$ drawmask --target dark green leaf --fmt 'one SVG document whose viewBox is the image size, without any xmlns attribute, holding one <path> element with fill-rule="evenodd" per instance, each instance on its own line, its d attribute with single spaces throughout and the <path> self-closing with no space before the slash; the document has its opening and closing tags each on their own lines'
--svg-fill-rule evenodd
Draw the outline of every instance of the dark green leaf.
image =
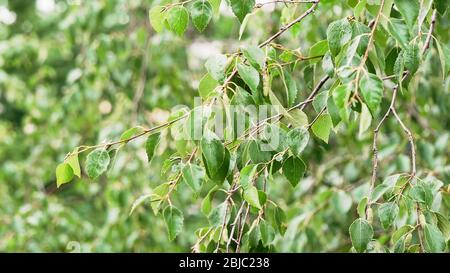
<svg viewBox="0 0 450 273">
<path fill-rule="evenodd" d="M 374 234 L 373 231 L 372 226 L 365 220 L 360 218 L 356 220 L 350 225 L 349 231 L 352 244 L 353 246 L 357 252 L 364 252 L 367 248 L 368 243 L 372 240 Z"/>
<path fill-rule="evenodd" d="M 303 177 L 305 173 L 306 169 L 306 165 L 305 164 L 301 159 L 294 156 L 290 156 L 284 163 L 282 169 L 283 167 L 283 173 L 286 177 L 293 187 L 296 187 L 297 185 Z"/>
<path fill-rule="evenodd" d="M 173 206 L 170 206 L 165 208 L 163 214 L 166 225 L 167 230 L 169 239 L 171 241 L 173 241 L 182 230 L 183 228 L 183 224 L 184 218 L 183 214 L 180 210 Z"/>
<path fill-rule="evenodd" d="M 239 20 L 242 23 L 245 17 L 248 13 L 252 12 L 253 8 L 255 4 L 255 0 L 230 0 L 230 2 L 233 12 Z"/>
<path fill-rule="evenodd" d="M 156 133 L 151 135 L 147 138 L 145 146 L 146 150 L 147 158 L 149 163 L 151 161 L 155 153 L 156 148 L 159 142 L 160 142 L 160 138 L 161 134 L 160 133 Z"/>
</svg>

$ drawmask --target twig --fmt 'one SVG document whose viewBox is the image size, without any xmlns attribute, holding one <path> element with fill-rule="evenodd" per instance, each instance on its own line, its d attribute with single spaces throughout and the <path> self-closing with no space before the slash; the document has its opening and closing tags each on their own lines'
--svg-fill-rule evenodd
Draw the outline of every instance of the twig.
<svg viewBox="0 0 450 273">
<path fill-rule="evenodd" d="M 359 81 L 360 75 L 366 63 L 372 45 L 374 41 L 375 32 L 379 22 L 380 17 L 383 11 L 385 3 L 385 0 L 382 0 L 380 6 L 379 10 L 376 17 L 371 30 L 369 39 L 366 50 L 357 69 L 357 70 L 355 78 L 355 90 L 354 94 L 352 98 L 354 98 L 358 95 Z"/>
<path fill-rule="evenodd" d="M 243 220 L 240 232 L 236 243 L 237 243 L 236 253 L 240 253 L 241 241 L 243 234 L 243 232 L 245 227 L 245 223 L 248 217 L 249 213 L 250 206 L 251 205 L 247 204 L 247 208 Z"/>
<path fill-rule="evenodd" d="M 317 0 L 307 11 L 285 26 L 281 27 L 280 30 L 265 41 L 260 44 L 259 47 L 263 47 L 269 44 L 280 36 L 286 31 L 294 25 L 300 22 L 315 10 L 320 1 L 321 0 Z"/>
</svg>

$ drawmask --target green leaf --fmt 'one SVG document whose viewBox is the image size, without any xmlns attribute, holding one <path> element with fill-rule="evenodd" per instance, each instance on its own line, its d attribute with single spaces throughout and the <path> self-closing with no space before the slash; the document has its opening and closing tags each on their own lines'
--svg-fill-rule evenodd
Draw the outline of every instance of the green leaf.
<svg viewBox="0 0 450 273">
<path fill-rule="evenodd" d="M 272 158 L 272 152 L 266 150 L 261 147 L 264 143 L 260 140 L 254 140 L 249 142 L 248 150 L 248 154 L 249 154 L 251 159 L 254 164 L 263 163 L 270 161 Z"/>
<path fill-rule="evenodd" d="M 372 116 L 368 108 L 365 104 L 362 104 L 361 107 L 361 111 L 359 127 L 359 136 L 361 137 L 365 131 L 367 131 L 370 127 L 372 120 Z"/>
<path fill-rule="evenodd" d="M 436 227 L 432 225 L 426 224 L 424 230 L 424 234 L 425 248 L 426 252 L 433 253 L 444 252 L 446 245 L 446 243 L 443 235 L 441 231 Z"/>
<path fill-rule="evenodd" d="M 211 77 L 220 83 L 223 83 L 225 79 L 225 71 L 227 64 L 227 57 L 224 55 L 220 54 L 209 57 L 205 65 L 205 66 L 207 70 Z"/>
<path fill-rule="evenodd" d="M 157 215 L 159 211 L 160 206 L 169 191 L 169 187 L 170 183 L 168 182 L 169 183 L 164 183 L 159 185 L 155 188 L 154 188 L 152 192 L 151 201 L 150 199 L 152 209 L 155 215 Z"/>
<path fill-rule="evenodd" d="M 58 189 L 62 184 L 68 183 L 72 180 L 74 176 L 74 172 L 71 166 L 67 163 L 62 163 L 58 165 L 56 169 L 56 181 Z"/>
<path fill-rule="evenodd" d="M 444 49 L 445 47 L 446 46 L 439 41 L 436 41 L 436 46 L 438 51 L 440 63 L 441 63 L 442 77 L 442 79 L 445 79 L 446 75 L 447 75 L 448 71 L 447 67 L 450 65 L 450 63 L 448 63 L 448 59 L 450 58 L 450 54 L 446 54 Z"/>
<path fill-rule="evenodd" d="M 327 29 L 327 38 L 329 47 L 331 52 L 333 56 L 337 56 L 341 50 L 344 45 L 351 40 L 352 36 L 352 29 L 350 24 L 346 18 L 340 20 L 332 22 Z"/>
<path fill-rule="evenodd" d="M 395 243 L 402 237 L 406 234 L 409 233 L 414 230 L 414 227 L 410 225 L 406 225 L 401 227 L 394 232 L 392 236 L 392 242 Z"/>
<path fill-rule="evenodd" d="M 246 189 L 244 191 L 243 197 L 245 201 L 246 201 L 252 206 L 256 208 L 261 209 L 261 206 L 259 200 L 259 196 L 258 191 L 256 187 L 252 185 L 251 185 Z"/>
<path fill-rule="evenodd" d="M 306 147 L 309 141 L 309 132 L 305 128 L 301 127 L 293 129 L 287 133 L 287 142 L 289 147 L 291 151 L 295 156 L 300 157 L 301 154 Z"/>
<path fill-rule="evenodd" d="M 109 153 L 105 150 L 101 149 L 97 149 L 88 154 L 85 165 L 86 167 L 86 171 L 88 175 L 91 179 L 95 179 L 97 178 L 106 171 L 110 162 L 110 158 Z"/>
<path fill-rule="evenodd" d="M 364 9 L 365 9 L 367 2 L 366 0 L 362 0 L 360 1 L 359 1 L 357 5 L 354 8 L 354 13 L 355 17 L 359 17 Z"/>
<path fill-rule="evenodd" d="M 134 127 L 127 130 L 121 134 L 120 141 L 124 141 L 129 139 L 134 136 L 140 132 L 142 132 L 142 128 L 140 127 Z"/>
<path fill-rule="evenodd" d="M 372 193 L 371 200 L 371 202 L 375 202 L 379 200 L 386 192 L 391 191 L 395 187 L 397 182 L 400 177 L 399 175 L 394 175 L 387 177 L 383 182 L 383 183 L 378 185 L 374 190 Z"/>
<path fill-rule="evenodd" d="M 227 215 L 227 202 L 224 202 L 214 207 L 208 217 L 209 222 L 211 225 L 212 226 L 221 226 L 224 220 L 224 219 Z"/>
<path fill-rule="evenodd" d="M 65 162 L 68 164 L 69 164 L 73 171 L 73 174 L 78 177 L 81 178 L 81 172 L 78 155 L 78 147 L 72 151 L 70 156 L 67 158 Z"/>
<path fill-rule="evenodd" d="M 378 215 L 380 219 L 380 221 L 384 229 L 386 229 L 390 227 L 397 217 L 397 216 L 399 212 L 399 208 L 397 204 L 393 202 L 388 202 L 390 203 L 385 203 L 380 205 L 378 209 Z"/>
<path fill-rule="evenodd" d="M 328 92 L 326 89 L 325 91 L 321 92 L 318 94 L 317 94 L 312 103 L 314 110 L 318 113 L 320 113 L 324 107 L 325 108 L 327 106 Z"/>
<path fill-rule="evenodd" d="M 183 223 L 184 219 L 183 214 L 180 210 L 173 206 L 170 206 L 166 207 L 163 213 L 164 221 L 165 221 L 169 239 L 171 241 L 173 241 L 180 232 L 182 231 L 183 227 Z"/>
<path fill-rule="evenodd" d="M 160 33 L 163 31 L 164 27 L 165 14 L 162 6 L 154 6 L 149 12 L 149 17 L 150 23 L 155 30 L 156 32 Z"/>
<path fill-rule="evenodd" d="M 147 138 L 145 146 L 146 150 L 147 158 L 149 163 L 151 161 L 155 153 L 156 148 L 160 141 L 161 134 L 160 133 L 156 133 L 151 135 Z"/>
<path fill-rule="evenodd" d="M 287 92 L 287 103 L 288 107 L 292 107 L 294 104 L 296 100 L 298 95 L 298 91 L 296 83 L 289 72 L 288 71 L 284 71 L 283 73 L 284 75 L 284 79 L 286 84 Z"/>
<path fill-rule="evenodd" d="M 336 105 L 332 96 L 329 96 L 327 100 L 327 109 L 329 114 L 330 114 L 333 124 L 334 128 L 335 127 L 340 123 L 341 119 L 338 107 Z"/>
<path fill-rule="evenodd" d="M 419 1 L 403 0 L 394 0 L 395 5 L 399 11 L 402 15 L 410 29 L 412 30 L 413 27 L 416 22 L 417 18 L 418 17 L 420 8 Z"/>
<path fill-rule="evenodd" d="M 264 246 L 266 246 L 270 245 L 273 241 L 275 237 L 275 231 L 273 227 L 265 221 L 262 221 L 259 225 L 260 234 L 261 236 L 261 240 Z"/>
<path fill-rule="evenodd" d="M 252 164 L 245 166 L 240 172 L 240 176 L 239 183 L 242 187 L 244 190 L 248 188 L 253 180 L 257 170 L 258 165 Z"/>
<path fill-rule="evenodd" d="M 198 89 L 200 95 L 202 99 L 207 99 L 212 92 L 213 94 L 213 92 L 218 85 L 218 83 L 208 72 L 200 81 Z"/>
<path fill-rule="evenodd" d="M 260 48 L 256 46 L 248 46 L 247 48 L 243 49 L 243 52 L 244 56 L 254 68 L 261 70 L 264 68 L 265 64 L 265 56 L 264 51 Z"/>
<path fill-rule="evenodd" d="M 192 189 L 193 192 L 197 194 L 200 192 L 201 188 L 202 181 L 205 176 L 205 174 L 204 169 L 197 165 L 192 164 L 188 164 L 183 168 L 182 173 L 184 180 L 188 186 Z"/>
<path fill-rule="evenodd" d="M 290 123 L 295 127 L 303 127 L 308 125 L 308 117 L 304 112 L 299 109 L 294 109 L 287 113 L 289 114 L 283 117 L 288 120 L 289 124 Z M 286 113 L 288 112 L 286 111 L 285 111 Z"/>
<path fill-rule="evenodd" d="M 331 53 L 329 50 L 324 56 L 322 62 L 322 68 L 326 74 L 330 77 L 334 77 L 333 76 L 335 72 L 335 69 L 331 54 Z"/>
<path fill-rule="evenodd" d="M 366 214 L 366 209 L 368 201 L 368 199 L 369 198 L 366 197 L 362 198 L 358 205 L 357 210 L 358 214 L 360 218 L 365 218 Z"/>
<path fill-rule="evenodd" d="M 187 10 L 187 9 L 182 6 L 176 6 L 172 8 L 171 8 L 167 11 L 166 18 L 167 21 L 171 31 L 177 35 L 182 36 L 186 30 L 188 25 L 189 19 L 189 14 Z"/>
<path fill-rule="evenodd" d="M 210 3 L 215 14 L 217 14 L 219 12 L 220 8 L 220 7 L 222 0 L 208 0 Z"/>
<path fill-rule="evenodd" d="M 275 209 L 274 216 L 273 216 L 275 224 L 277 229 L 281 235 L 284 235 L 287 228 L 286 215 L 282 208 L 281 208 L 277 206 Z"/>
<path fill-rule="evenodd" d="M 294 156 L 290 156 L 284 163 L 282 168 L 283 172 L 283 173 L 293 187 L 296 187 L 297 185 L 303 177 L 305 173 L 306 169 L 306 165 L 305 164 L 300 158 Z"/>
<path fill-rule="evenodd" d="M 410 43 L 406 48 L 403 54 L 403 57 L 404 67 L 412 74 L 416 73 L 419 67 L 420 61 L 420 54 L 418 45 L 415 43 Z"/>
<path fill-rule="evenodd" d="M 434 0 L 433 3 L 435 4 L 436 8 L 439 13 L 439 14 L 443 15 L 445 14 L 448 7 L 449 7 L 448 0 Z"/>
<path fill-rule="evenodd" d="M 194 25 L 197 29 L 199 32 L 203 32 L 209 23 L 212 17 L 213 13 L 213 9 L 210 3 L 206 0 L 198 0 L 191 5 L 190 10 L 191 17 Z"/>
<path fill-rule="evenodd" d="M 345 85 L 340 85 L 333 90 L 332 95 L 335 104 L 339 110 L 339 114 L 343 121 L 348 121 L 349 119 L 348 104 L 349 98 L 350 100 L 351 90 Z"/>
<path fill-rule="evenodd" d="M 382 100 L 383 94 L 383 82 L 379 79 L 377 75 L 371 74 L 367 74 L 369 75 L 365 75 L 361 78 L 360 85 L 360 89 L 364 99 L 372 113 L 376 112 Z"/>
<path fill-rule="evenodd" d="M 311 47 L 309 51 L 309 56 L 312 57 L 322 56 L 326 54 L 327 53 L 329 49 L 328 42 L 327 40 L 323 40 L 318 42 Z M 315 58 L 310 60 L 310 63 L 316 63 L 320 61 L 320 58 Z"/>
<path fill-rule="evenodd" d="M 367 248 L 368 243 L 372 240 L 374 234 L 372 226 L 365 220 L 360 218 L 358 219 L 357 219 L 350 225 L 349 230 L 350 236 L 352 243 L 353 246 L 357 252 L 364 252 Z"/>
<path fill-rule="evenodd" d="M 238 64 L 237 67 L 238 72 L 240 76 L 243 80 L 250 88 L 255 95 L 256 95 L 258 86 L 259 86 L 260 78 L 258 71 L 252 67 L 247 65 L 242 64 Z"/>
<path fill-rule="evenodd" d="M 428 185 L 424 183 L 420 182 L 419 182 L 410 189 L 409 195 L 413 200 L 420 203 L 424 203 L 426 206 L 431 207 L 434 198 L 433 197 L 433 193 Z"/>
<path fill-rule="evenodd" d="M 138 197 L 133 203 L 129 213 L 129 215 L 130 217 L 135 210 L 135 209 L 148 199 L 150 199 L 151 198 L 153 194 L 146 194 Z"/>
<path fill-rule="evenodd" d="M 322 114 L 314 123 L 311 128 L 313 132 L 317 137 L 321 139 L 326 143 L 328 143 L 330 133 L 333 126 L 332 120 L 330 115 L 328 114 Z"/>
<path fill-rule="evenodd" d="M 223 182 L 228 172 L 230 156 L 229 152 L 225 148 L 220 140 L 213 133 L 209 133 L 201 139 L 201 143 L 203 162 L 205 166 L 208 177 L 214 181 L 219 182 Z"/>
<path fill-rule="evenodd" d="M 389 34 L 393 36 L 397 41 L 402 48 L 406 48 L 407 45 L 410 38 L 410 37 L 407 26 L 404 24 L 403 20 L 398 19 L 394 18 L 390 18 L 388 22 L 388 28 Z"/>
<path fill-rule="evenodd" d="M 252 12 L 253 8 L 255 4 L 255 0 L 230 0 L 230 5 L 231 3 L 232 10 L 236 17 L 238 18 L 240 22 L 244 22 L 243 21 L 245 17 L 248 13 Z"/>
</svg>

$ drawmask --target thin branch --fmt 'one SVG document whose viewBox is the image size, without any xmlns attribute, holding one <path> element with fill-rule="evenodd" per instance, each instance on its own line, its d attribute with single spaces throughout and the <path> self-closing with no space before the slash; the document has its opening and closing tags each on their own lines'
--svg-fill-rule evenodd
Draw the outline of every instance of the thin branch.
<svg viewBox="0 0 450 273">
<path fill-rule="evenodd" d="M 423 54 L 429 49 L 431 41 L 432 35 L 432 34 L 434 31 L 435 26 L 436 22 L 436 18 L 437 10 L 435 9 L 434 8 L 431 19 L 430 28 L 426 39 L 425 44 L 422 50 L 422 54 Z"/>
<path fill-rule="evenodd" d="M 237 243 L 236 253 L 238 253 L 240 252 L 241 242 L 243 236 L 245 225 L 245 223 L 249 215 L 250 206 L 251 205 L 247 204 L 247 208 L 245 214 L 245 215 L 241 224 L 242 224 L 241 229 L 239 233 L 239 235 L 236 243 Z"/>
<path fill-rule="evenodd" d="M 385 3 L 385 0 L 382 0 L 380 7 L 372 27 L 367 47 L 362 59 L 358 67 L 357 66 L 357 70 L 355 78 L 355 90 L 354 94 L 352 98 L 355 98 L 358 94 L 359 84 L 359 80 L 361 72 L 363 69 L 366 63 L 371 47 L 374 42 L 374 40 L 375 32 L 379 22 L 379 20 L 383 11 Z"/>
<path fill-rule="evenodd" d="M 307 11 L 291 22 L 285 26 L 281 27 L 280 30 L 265 41 L 260 44 L 259 47 L 263 47 L 269 44 L 280 36 L 286 31 L 294 25 L 300 22 L 315 10 L 320 1 L 321 0 L 317 0 Z"/>
</svg>

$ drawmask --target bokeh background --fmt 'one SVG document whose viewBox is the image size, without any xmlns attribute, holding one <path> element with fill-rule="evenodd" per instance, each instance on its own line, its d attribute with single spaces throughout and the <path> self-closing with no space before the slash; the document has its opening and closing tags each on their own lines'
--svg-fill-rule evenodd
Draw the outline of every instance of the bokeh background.
<svg viewBox="0 0 450 273">
<path fill-rule="evenodd" d="M 153 215 L 148 205 L 141 206 L 131 217 L 129 211 L 134 200 L 165 180 L 160 174 L 161 163 L 177 148 L 164 140 L 152 164 L 147 163 L 142 141 L 132 142 L 121 150 L 108 174 L 95 181 L 83 177 L 56 190 L 54 169 L 74 147 L 84 144 L 90 145 L 119 138 L 122 132 L 138 123 L 148 128 L 166 121 L 172 107 L 179 105 L 192 106 L 199 81 L 205 72 L 203 65 L 207 57 L 217 53 L 233 53 L 239 46 L 258 42 L 275 32 L 283 18 L 282 9 L 271 4 L 253 16 L 239 41 L 239 22 L 225 6 L 204 33 L 200 34 L 191 26 L 183 39 L 168 32 L 157 34 L 149 26 L 148 11 L 154 4 L 169 1 L 135 0 L 0 0 L 0 251 L 11 252 L 172 252 L 189 251 L 195 240 L 195 230 L 208 220 L 199 213 L 199 202 L 187 188 L 180 187 L 176 201 L 186 214 L 183 233 L 173 242 L 168 241 L 163 220 Z M 296 190 L 286 190 L 290 186 L 282 179 L 270 191 L 288 210 L 289 227 L 284 239 L 278 238 L 275 245 L 279 251 L 346 251 L 351 247 L 347 231 L 355 215 L 341 214 L 336 206 L 314 207 L 308 196 L 331 188 L 344 189 L 350 198 L 340 202 L 350 202 L 354 206 L 367 184 L 370 171 L 370 135 L 359 139 L 356 122 L 333 137 L 329 145 L 317 142 L 313 149 L 309 149 L 311 173 Z M 432 50 L 421 70 L 424 76 L 417 80 L 417 93 L 405 95 L 404 111 L 409 111 L 408 121 L 417 137 L 419 165 L 422 173 L 432 173 L 447 184 L 450 176 L 449 155 L 450 100 L 448 79 L 443 82 L 436 50 Z M 345 1 L 324 0 L 316 16 L 311 16 L 283 37 L 284 46 L 306 50 L 314 43 L 325 38 L 326 26 L 334 20 L 352 15 Z M 382 175 L 409 171 L 408 142 L 392 121 L 388 121 L 381 147 Z M 447 47 L 450 20 L 440 17 L 436 33 Z M 296 77 L 300 91 L 307 95 L 311 87 L 302 85 L 304 75 L 301 68 Z"/>
</svg>

